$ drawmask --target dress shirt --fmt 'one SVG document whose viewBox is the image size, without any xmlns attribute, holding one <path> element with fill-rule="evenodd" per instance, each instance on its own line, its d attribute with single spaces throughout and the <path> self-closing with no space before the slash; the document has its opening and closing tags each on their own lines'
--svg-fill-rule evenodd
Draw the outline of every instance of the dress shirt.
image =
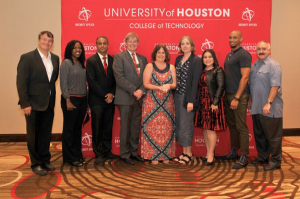
<svg viewBox="0 0 300 199">
<path fill-rule="evenodd" d="M 43 53 L 40 52 L 38 48 L 37 48 L 40 55 L 44 64 L 47 74 L 49 81 L 50 82 L 53 70 L 53 66 L 51 58 L 51 54 L 52 53 L 48 52 L 48 57 L 46 58 Z"/>
</svg>

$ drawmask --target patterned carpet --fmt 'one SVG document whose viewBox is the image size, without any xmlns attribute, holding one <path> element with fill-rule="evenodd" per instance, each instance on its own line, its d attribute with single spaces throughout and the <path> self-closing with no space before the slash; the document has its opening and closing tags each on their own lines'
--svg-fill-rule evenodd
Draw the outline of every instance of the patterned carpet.
<svg viewBox="0 0 300 199">
<path fill-rule="evenodd" d="M 300 144 L 300 137 L 285 137 L 283 140 L 283 154 L 282 169 L 274 171 L 266 172 L 263 170 L 263 166 L 254 166 L 249 161 L 255 157 L 248 157 L 249 166 L 240 170 L 232 170 L 233 161 L 217 160 L 215 165 L 211 167 L 205 166 L 200 158 L 196 158 L 188 165 L 180 165 L 174 162 L 167 164 L 160 163 L 154 166 L 148 162 L 144 163 L 137 163 L 133 166 L 127 166 L 121 161 L 107 161 L 104 167 L 95 166 L 94 159 L 88 158 L 86 164 L 82 167 L 78 168 L 62 163 L 61 143 L 52 143 L 51 149 L 52 157 L 52 164 L 56 167 L 56 171 L 50 173 L 46 176 L 41 177 L 33 174 L 30 168 L 30 164 L 26 144 L 22 142 L 14 143 L 10 143 L 0 142 L 0 198 L 86 198 L 183 198 L 187 199 L 202 198 L 269 198 L 277 199 L 282 198 L 300 198 L 300 156 L 299 152 Z"/>
</svg>

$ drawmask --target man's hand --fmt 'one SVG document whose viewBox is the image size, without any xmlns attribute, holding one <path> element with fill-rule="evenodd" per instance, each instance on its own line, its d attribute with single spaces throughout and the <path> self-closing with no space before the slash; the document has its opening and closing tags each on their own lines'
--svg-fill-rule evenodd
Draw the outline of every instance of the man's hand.
<svg viewBox="0 0 300 199">
<path fill-rule="evenodd" d="M 27 107 L 23 109 L 24 113 L 26 116 L 30 116 L 32 108 L 30 105 L 29 107 Z"/>
<path fill-rule="evenodd" d="M 271 104 L 268 103 L 267 102 L 263 108 L 263 114 L 268 115 L 266 114 L 270 114 L 270 112 Z"/>
<path fill-rule="evenodd" d="M 105 96 L 106 100 L 105 98 L 106 103 L 110 104 L 113 100 L 113 94 L 109 93 L 106 95 Z"/>
<path fill-rule="evenodd" d="M 71 99 L 66 99 L 66 104 L 68 112 L 69 111 L 74 111 L 72 110 L 76 108 L 72 103 L 70 100 Z"/>
<path fill-rule="evenodd" d="M 142 96 L 143 94 L 143 91 L 140 89 L 139 89 L 137 90 L 132 94 L 137 98 L 138 101 Z"/>
<path fill-rule="evenodd" d="M 187 111 L 188 113 L 192 111 L 193 109 L 193 103 L 188 103 L 187 106 Z"/>
<path fill-rule="evenodd" d="M 238 100 L 233 99 L 231 102 L 230 109 L 235 110 L 237 109 L 239 102 Z"/>
</svg>

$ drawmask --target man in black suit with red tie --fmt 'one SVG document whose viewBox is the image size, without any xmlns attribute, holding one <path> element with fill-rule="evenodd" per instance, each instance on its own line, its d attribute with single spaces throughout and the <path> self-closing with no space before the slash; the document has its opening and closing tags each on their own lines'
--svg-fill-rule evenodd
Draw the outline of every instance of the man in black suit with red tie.
<svg viewBox="0 0 300 199">
<path fill-rule="evenodd" d="M 116 85 L 115 79 L 113 73 L 112 67 L 113 61 L 113 57 L 107 54 L 107 52 L 109 45 L 108 39 L 104 36 L 99 36 L 96 41 L 97 53 L 89 58 L 87 60 L 86 67 L 87 79 L 89 87 L 89 103 L 91 111 L 92 121 L 92 136 L 93 150 L 95 154 L 95 164 L 100 166 L 104 166 L 105 160 L 110 159 L 110 160 L 119 159 L 119 156 L 115 155 L 111 153 L 112 145 L 112 129 L 114 113 L 115 107 L 113 102 L 115 93 Z"/>
<path fill-rule="evenodd" d="M 17 69 L 17 88 L 19 96 L 19 103 L 25 114 L 27 134 L 27 145 L 31 161 L 31 167 L 34 173 L 38 175 L 46 175 L 48 171 L 56 170 L 54 166 L 50 164 L 51 155 L 49 149 L 54 115 L 55 97 L 56 94 L 55 83 L 58 77 L 59 69 L 59 57 L 49 51 L 53 44 L 54 35 L 48 31 L 42 31 L 38 37 L 38 48 L 21 56 Z"/>
</svg>

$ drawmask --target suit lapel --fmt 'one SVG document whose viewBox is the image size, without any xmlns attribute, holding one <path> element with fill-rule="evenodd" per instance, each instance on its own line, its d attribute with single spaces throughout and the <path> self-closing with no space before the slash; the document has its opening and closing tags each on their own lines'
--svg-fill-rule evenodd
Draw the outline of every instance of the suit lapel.
<svg viewBox="0 0 300 199">
<path fill-rule="evenodd" d="M 42 70 L 44 71 L 43 73 L 45 74 L 43 74 L 45 78 L 49 81 L 46 69 L 41 57 L 37 49 L 34 51 L 34 55 L 36 62 L 37 60 L 37 67 L 42 67 Z"/>
<path fill-rule="evenodd" d="M 137 76 L 138 76 L 135 65 L 134 64 L 133 60 L 131 56 L 128 51 L 127 49 L 125 52 L 125 56 L 128 60 L 132 68 Z"/>
<path fill-rule="evenodd" d="M 53 67 L 53 71 L 51 76 L 51 80 L 52 82 L 54 77 L 55 79 L 55 77 L 58 72 L 58 68 L 59 68 L 57 60 L 55 59 L 55 55 L 54 57 L 52 53 L 51 55 L 51 60 Z"/>
</svg>

